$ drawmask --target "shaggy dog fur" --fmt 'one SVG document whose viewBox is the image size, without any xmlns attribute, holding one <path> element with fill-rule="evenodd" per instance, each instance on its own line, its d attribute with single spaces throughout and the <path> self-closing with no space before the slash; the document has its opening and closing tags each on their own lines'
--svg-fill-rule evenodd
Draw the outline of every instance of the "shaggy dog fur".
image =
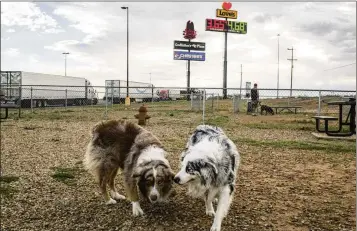
<svg viewBox="0 0 357 231">
<path fill-rule="evenodd" d="M 235 145 L 225 134 L 221 128 L 207 125 L 200 125 L 195 130 L 187 143 L 185 151 L 181 155 L 181 163 L 182 167 L 173 180 L 179 185 L 188 184 L 188 194 L 193 197 L 203 198 L 206 205 L 206 214 L 214 217 L 214 221 L 211 227 L 211 231 L 220 231 L 222 220 L 227 215 L 233 196 L 237 171 L 240 161 L 240 156 Z M 212 202 L 218 197 L 218 203 L 216 213 L 214 210 Z"/>
<path fill-rule="evenodd" d="M 172 171 L 168 161 L 165 157 L 166 153 L 160 141 L 154 135 L 138 125 L 128 122 L 117 120 L 110 121 L 98 123 L 92 130 L 92 136 L 85 153 L 84 164 L 85 168 L 94 175 L 99 185 L 100 191 L 104 198 L 106 204 L 115 204 L 116 200 L 125 199 L 125 197 L 117 192 L 114 184 L 114 180 L 117 174 L 119 168 L 123 171 L 125 187 L 127 195 L 132 203 L 133 216 L 144 214 L 139 203 L 138 187 L 142 195 L 152 203 L 164 200 L 168 197 L 172 187 L 174 173 Z M 110 195 L 107 191 L 107 184 L 110 189 Z"/>
</svg>

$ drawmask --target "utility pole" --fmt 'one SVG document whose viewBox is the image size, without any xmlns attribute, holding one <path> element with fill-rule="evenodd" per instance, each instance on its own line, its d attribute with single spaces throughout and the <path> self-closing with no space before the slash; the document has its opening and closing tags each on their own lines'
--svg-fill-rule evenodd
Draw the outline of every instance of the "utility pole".
<svg viewBox="0 0 357 231">
<path fill-rule="evenodd" d="M 291 50 L 290 48 L 287 48 L 287 50 L 290 50 L 292 51 L 292 55 L 291 59 L 286 59 L 291 61 L 291 77 L 290 92 L 290 99 L 292 96 L 292 88 L 293 72 L 293 67 L 294 69 L 293 62 L 298 60 L 296 59 L 294 59 L 294 54 L 293 56 L 294 52 L 293 54 L 294 50 L 294 49 L 292 46 Z"/>
<path fill-rule="evenodd" d="M 242 63 L 241 65 L 241 70 L 240 74 L 241 72 L 240 86 L 240 99 L 242 99 L 241 91 L 242 89 Z"/>
</svg>

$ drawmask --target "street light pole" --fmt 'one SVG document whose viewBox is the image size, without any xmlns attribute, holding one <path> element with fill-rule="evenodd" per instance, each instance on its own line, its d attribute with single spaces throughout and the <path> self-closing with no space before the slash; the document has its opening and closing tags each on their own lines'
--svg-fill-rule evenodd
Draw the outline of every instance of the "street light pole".
<svg viewBox="0 0 357 231">
<path fill-rule="evenodd" d="M 66 65 L 67 61 L 66 63 L 67 57 L 67 55 L 71 53 L 67 52 L 64 52 L 62 53 L 65 57 L 65 75 L 66 77 L 66 73 L 67 63 Z"/>
<path fill-rule="evenodd" d="M 127 97 L 126 102 L 127 100 L 126 104 L 130 105 L 129 90 L 129 16 L 128 18 L 129 12 L 129 7 L 121 7 L 121 9 L 123 9 L 127 11 L 127 94 L 126 99 Z"/>
<path fill-rule="evenodd" d="M 279 48 L 280 44 L 279 46 L 279 40 L 280 34 L 277 34 L 278 38 L 278 65 L 277 80 L 277 98 L 279 98 L 279 60 L 280 62 L 279 57 Z"/>
</svg>

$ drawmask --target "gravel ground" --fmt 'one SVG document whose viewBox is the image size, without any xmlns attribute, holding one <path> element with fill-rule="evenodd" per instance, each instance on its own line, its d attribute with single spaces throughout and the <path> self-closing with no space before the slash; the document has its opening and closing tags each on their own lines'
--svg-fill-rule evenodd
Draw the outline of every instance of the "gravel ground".
<svg viewBox="0 0 357 231">
<path fill-rule="evenodd" d="M 103 204 L 93 178 L 83 170 L 81 162 L 89 137 L 89 131 L 92 126 L 103 118 L 103 109 L 95 108 L 67 109 L 60 109 L 41 111 L 37 110 L 34 115 L 24 111 L 24 118 L 17 120 L 7 120 L 1 123 L 1 164 L 3 176 L 1 182 L 1 230 L 146 230 L 168 231 L 181 230 L 209 230 L 213 219 L 205 215 L 204 201 L 187 197 L 183 187 L 174 184 L 174 193 L 168 202 L 154 206 L 142 201 L 142 207 L 146 215 L 138 218 L 131 217 L 131 204 L 127 201 L 119 201 L 116 205 L 108 206 Z M 229 214 L 223 221 L 222 230 L 226 231 L 247 230 L 315 231 L 356 230 L 355 179 L 355 143 L 344 141 L 324 141 L 314 139 L 310 132 L 315 129 L 309 114 L 264 116 L 231 115 L 229 110 L 207 114 L 207 120 L 222 127 L 237 145 L 242 161 L 239 171 L 235 195 Z M 163 141 L 168 152 L 168 158 L 175 172 L 179 170 L 179 155 L 190 133 L 201 122 L 201 114 L 182 110 L 178 107 L 150 111 L 149 105 L 149 112 L 153 117 L 147 127 Z M 125 118 L 132 120 L 137 107 L 127 110 L 112 109 L 107 116 L 111 119 Z M 124 194 L 120 172 L 116 181 L 118 190 Z M 53 175 L 61 171 L 70 174 L 66 177 Z"/>
</svg>

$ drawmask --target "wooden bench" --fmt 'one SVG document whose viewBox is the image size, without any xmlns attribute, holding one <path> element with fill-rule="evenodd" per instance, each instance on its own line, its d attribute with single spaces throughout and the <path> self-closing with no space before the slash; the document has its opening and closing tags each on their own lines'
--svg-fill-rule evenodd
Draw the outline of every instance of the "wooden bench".
<svg viewBox="0 0 357 231">
<path fill-rule="evenodd" d="M 312 119 L 313 117 L 316 121 L 316 130 L 319 132 L 324 132 L 328 131 L 328 121 L 337 121 L 338 119 L 337 117 L 325 116 L 313 116 Z M 324 125 L 325 130 L 320 130 L 320 120 L 324 120 L 324 123 L 325 127 Z"/>
<path fill-rule="evenodd" d="M 287 110 L 293 113 L 297 114 L 297 109 L 303 108 L 300 106 L 271 106 L 272 109 L 275 109 L 277 115 L 278 113 L 278 109 L 282 109 L 279 112 L 279 113 L 285 110 Z M 294 111 L 292 110 L 293 108 L 294 110 Z"/>
</svg>

